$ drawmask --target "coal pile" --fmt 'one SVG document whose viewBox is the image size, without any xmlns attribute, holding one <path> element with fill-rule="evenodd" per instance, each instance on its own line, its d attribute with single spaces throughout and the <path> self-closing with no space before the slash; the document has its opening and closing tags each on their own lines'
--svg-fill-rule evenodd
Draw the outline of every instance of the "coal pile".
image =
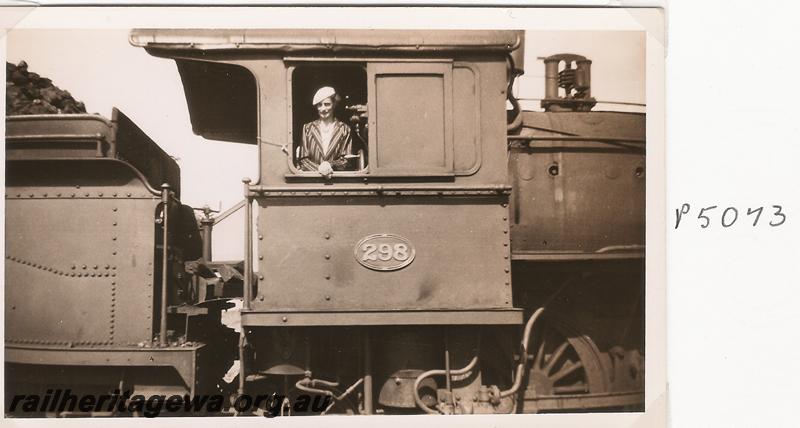
<svg viewBox="0 0 800 428">
<path fill-rule="evenodd" d="M 23 61 L 16 65 L 7 62 L 6 81 L 6 115 L 64 114 L 87 113 L 83 103 L 74 99 L 69 92 L 56 87 L 50 79 L 40 76 L 36 73 L 29 72 L 27 63 Z"/>
</svg>

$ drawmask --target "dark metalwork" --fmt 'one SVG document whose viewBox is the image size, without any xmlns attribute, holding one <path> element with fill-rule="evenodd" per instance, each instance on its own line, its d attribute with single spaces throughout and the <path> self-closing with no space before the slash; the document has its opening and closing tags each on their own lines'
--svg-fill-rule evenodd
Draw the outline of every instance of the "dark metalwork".
<svg viewBox="0 0 800 428">
<path fill-rule="evenodd" d="M 167 320 L 169 273 L 169 227 L 170 195 L 170 186 L 165 183 L 161 185 L 162 195 L 162 258 L 161 263 L 162 267 L 161 276 L 162 281 L 161 288 L 161 299 L 159 341 L 161 346 L 167 346 Z"/>
<path fill-rule="evenodd" d="M 364 366 L 363 382 L 364 400 L 364 413 L 371 416 L 375 411 L 373 402 L 374 392 L 373 384 L 372 351 L 372 346 L 369 327 L 363 330 L 363 344 Z"/>
</svg>

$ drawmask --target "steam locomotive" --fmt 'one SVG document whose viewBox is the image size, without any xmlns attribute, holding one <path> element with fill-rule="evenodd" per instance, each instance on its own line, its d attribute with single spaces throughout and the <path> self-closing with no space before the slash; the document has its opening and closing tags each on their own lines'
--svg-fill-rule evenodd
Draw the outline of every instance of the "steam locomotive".
<svg viewBox="0 0 800 428">
<path fill-rule="evenodd" d="M 194 133 L 207 138 L 259 146 L 259 177 L 243 181 L 244 245 L 244 261 L 215 261 L 210 251 L 214 223 L 229 213 L 196 221 L 191 207 L 181 204 L 178 165 L 119 110 L 108 120 L 95 115 L 23 116 L 7 118 L 6 259 L 6 396 L 64 386 L 88 391 L 131 390 L 141 394 L 175 391 L 193 396 L 225 389 L 224 373 L 238 360 L 234 397 L 266 390 L 282 392 L 290 414 L 293 396 L 311 393 L 331 398 L 323 413 L 370 414 L 470 414 L 644 410 L 645 115 L 592 111 L 591 60 L 574 54 L 546 57 L 544 112 L 523 112 L 510 89 L 523 70 L 523 33 L 519 31 L 185 30 L 133 30 L 129 41 L 154 56 L 175 60 L 183 83 Z M 334 86 L 346 101 L 336 114 L 350 125 L 357 146 L 352 168 L 326 176 L 299 168 L 300 128 L 314 116 L 310 95 L 320 86 Z M 239 334 L 224 326 L 219 314 L 241 300 Z"/>
</svg>

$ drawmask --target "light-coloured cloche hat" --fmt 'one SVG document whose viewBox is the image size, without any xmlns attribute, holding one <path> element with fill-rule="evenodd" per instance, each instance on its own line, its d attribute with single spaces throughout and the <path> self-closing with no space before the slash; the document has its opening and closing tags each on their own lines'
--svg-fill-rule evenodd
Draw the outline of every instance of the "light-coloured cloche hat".
<svg viewBox="0 0 800 428">
<path fill-rule="evenodd" d="M 317 90 L 313 97 L 312 105 L 315 105 L 332 96 L 336 94 L 335 89 L 329 86 L 325 86 Z"/>
</svg>

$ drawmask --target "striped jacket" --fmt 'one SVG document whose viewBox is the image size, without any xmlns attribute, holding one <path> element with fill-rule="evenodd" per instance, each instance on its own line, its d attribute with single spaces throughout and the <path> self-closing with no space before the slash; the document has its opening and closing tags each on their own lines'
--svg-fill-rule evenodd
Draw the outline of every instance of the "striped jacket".
<svg viewBox="0 0 800 428">
<path fill-rule="evenodd" d="M 337 119 L 334 123 L 334 129 L 332 133 L 331 141 L 328 147 L 327 153 L 323 151 L 321 142 L 320 121 L 316 120 L 303 125 L 302 142 L 299 160 L 299 165 L 302 170 L 309 171 L 316 171 L 320 163 L 324 161 L 328 161 L 334 170 L 346 170 L 348 162 L 343 156 L 351 154 L 351 149 L 352 141 L 350 127 Z"/>
</svg>

